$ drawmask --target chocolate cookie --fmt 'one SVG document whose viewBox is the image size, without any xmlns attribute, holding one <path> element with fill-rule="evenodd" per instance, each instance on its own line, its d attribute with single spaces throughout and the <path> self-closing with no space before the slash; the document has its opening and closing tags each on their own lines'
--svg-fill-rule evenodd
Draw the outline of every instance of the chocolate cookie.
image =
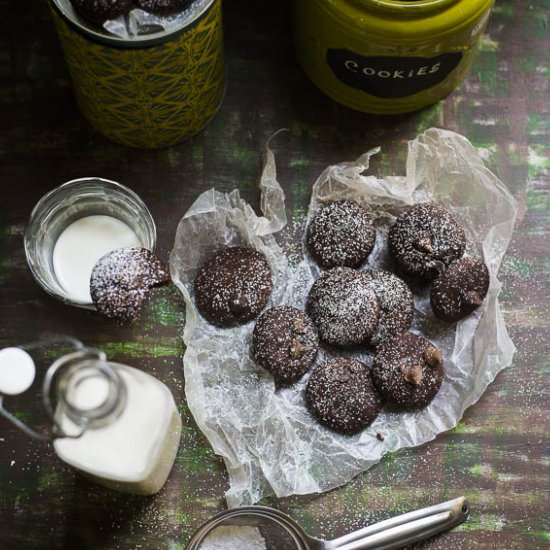
<svg viewBox="0 0 550 550">
<path fill-rule="evenodd" d="M 412 292 L 403 280 L 388 271 L 366 271 L 365 274 L 370 276 L 372 284 L 380 305 L 380 310 L 378 326 L 376 330 L 369 341 L 370 345 L 376 347 L 380 345 L 389 338 L 403 333 L 409 329 L 412 322 L 413 316 L 414 305 Z"/>
<path fill-rule="evenodd" d="M 373 363 L 372 374 L 374 384 L 385 400 L 402 409 L 411 410 L 424 407 L 430 403 L 439 390 L 444 376 L 443 361 L 440 351 L 430 342 L 424 338 L 411 333 L 407 333 L 387 340 L 379 349 Z"/>
<path fill-rule="evenodd" d="M 305 395 L 307 408 L 321 423 L 338 432 L 349 434 L 355 433 L 365 428 L 373 422 L 381 410 L 382 401 L 373 384 L 368 367 L 362 362 L 351 359 L 340 358 L 325 362 L 315 369 L 308 382 Z"/>
<path fill-rule="evenodd" d="M 314 216 L 308 227 L 306 240 L 309 250 L 320 266 L 326 269 L 338 266 L 359 267 L 367 258 L 374 246 L 376 237 L 376 230 L 373 224 L 372 217 L 365 209 L 355 202 L 346 200 L 341 200 L 322 207 Z"/>
<path fill-rule="evenodd" d="M 279 386 L 289 385 L 297 381 L 311 367 L 318 350 L 318 337 L 314 326 L 310 319 L 301 310 L 287 306 L 280 306 L 269 309 L 261 315 L 256 324 L 253 333 L 253 354 L 257 363 L 271 373 Z"/>
<path fill-rule="evenodd" d="M 465 257 L 451 263 L 448 268 L 434 281 L 431 291 L 431 305 L 435 316 L 444 321 L 455 322 L 465 318 L 481 305 L 488 291 L 489 285 L 489 273 L 484 261 L 480 258 L 473 259 Z"/>
<path fill-rule="evenodd" d="M 430 204 L 422 204 L 407 209 L 399 216 L 389 232 L 389 248 L 401 269 L 409 274 L 431 280 L 437 277 L 441 271 L 453 261 L 461 257 L 465 251 L 466 240 L 463 228 L 453 216 L 444 208 Z"/>
<path fill-rule="evenodd" d="M 160 15 L 164 15 L 182 11 L 191 4 L 192 0 L 135 0 L 136 6 L 150 13 Z"/>
<path fill-rule="evenodd" d="M 372 336 L 378 325 L 380 306 L 368 275 L 347 267 L 336 267 L 322 273 L 320 277 L 311 287 L 307 301 L 307 310 L 318 331 L 320 339 L 328 344 L 340 346 L 350 346 L 364 343 Z"/>
<path fill-rule="evenodd" d="M 90 282 L 90 293 L 97 310 L 109 317 L 114 318 L 122 322 L 132 322 L 138 318 L 143 304 L 150 289 L 169 282 L 170 278 L 168 269 L 152 251 L 142 248 L 129 247 L 117 249 L 103 256 L 95 265 L 92 271 Z"/>
<path fill-rule="evenodd" d="M 218 252 L 206 260 L 197 273 L 194 283 L 196 304 L 202 316 L 212 324 L 222 327 L 230 327 L 243 324 L 257 317 L 267 304 L 271 295 L 272 285 L 271 271 L 267 260 L 263 254 L 252 248 L 244 247 L 228 247 Z"/>
<path fill-rule="evenodd" d="M 85 20 L 96 25 L 101 25 L 107 20 L 114 19 L 129 12 L 133 7 L 133 0 L 70 0 L 76 13 Z"/>
</svg>

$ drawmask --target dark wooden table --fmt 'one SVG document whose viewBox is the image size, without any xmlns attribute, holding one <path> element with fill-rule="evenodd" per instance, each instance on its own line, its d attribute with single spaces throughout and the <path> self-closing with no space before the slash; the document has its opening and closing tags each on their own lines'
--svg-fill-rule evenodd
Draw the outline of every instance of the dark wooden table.
<svg viewBox="0 0 550 550">
<path fill-rule="evenodd" d="M 56 459 L 50 447 L 30 440 L 0 419 L 0 548 L 96 548 L 183 548 L 194 528 L 223 507 L 227 480 L 224 468 L 196 427 L 185 404 L 180 334 L 185 313 L 177 292 L 168 288 L 135 328 L 117 328 L 97 314 L 67 307 L 50 298 L 34 283 L 24 260 L 22 233 L 31 208 L 44 192 L 71 178 L 96 175 L 120 181 L 136 190 L 150 207 L 158 223 L 160 256 L 168 257 L 178 220 L 199 193 L 213 186 L 221 190 L 237 189 L 254 205 L 259 204 L 256 186 L 261 168 L 261 152 L 267 137 L 279 127 L 291 128 L 290 136 L 277 140 L 278 167 L 287 195 L 289 216 L 304 212 L 313 180 L 327 164 L 353 158 L 377 144 L 383 147 L 374 164 L 374 173 L 404 173 L 406 141 L 432 125 L 463 132 L 477 146 L 485 148 L 488 163 L 526 207 L 501 271 L 505 286 L 501 295 L 507 324 L 518 350 L 513 367 L 499 375 L 478 404 L 469 409 L 457 428 L 422 447 L 388 456 L 376 467 L 340 489 L 324 494 L 269 502 L 295 516 L 312 535 L 331 537 L 393 514 L 463 494 L 471 500 L 472 516 L 465 525 L 420 547 L 450 550 L 456 548 L 534 549 L 550 546 L 549 350 L 550 186 L 550 2 L 546 0 L 498 0 L 478 57 L 466 83 L 442 103 L 412 115 L 386 118 L 358 114 L 332 103 L 309 82 L 295 62 L 290 35 L 288 2 L 227 1 L 224 6 L 229 84 L 223 110 L 200 136 L 169 150 L 141 152 L 113 144 L 90 129 L 77 109 L 59 44 L 44 0 L 0 0 L 3 22 L 0 47 L 0 347 L 28 341 L 47 331 L 73 334 L 89 344 L 104 348 L 112 358 L 152 372 L 172 388 L 184 418 L 184 434 L 174 470 L 165 488 L 156 497 L 141 498 L 117 494 L 91 484 Z"/>
</svg>

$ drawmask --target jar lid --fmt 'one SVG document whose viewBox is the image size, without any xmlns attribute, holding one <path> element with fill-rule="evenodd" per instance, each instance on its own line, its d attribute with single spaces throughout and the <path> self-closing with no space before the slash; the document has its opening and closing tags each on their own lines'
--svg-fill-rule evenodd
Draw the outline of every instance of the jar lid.
<svg viewBox="0 0 550 550">
<path fill-rule="evenodd" d="M 358 39 L 364 41 L 367 31 L 370 42 L 377 39 L 386 40 L 390 37 L 403 43 L 441 39 L 447 35 L 451 35 L 461 28 L 469 25 L 481 30 L 494 0 L 318 0 L 320 5 L 336 20 Z"/>
<path fill-rule="evenodd" d="M 401 16 L 406 17 L 410 16 L 415 17 L 425 15 L 446 9 L 462 0 L 351 0 L 351 2 L 358 4 L 367 9 L 391 13 Z"/>
</svg>

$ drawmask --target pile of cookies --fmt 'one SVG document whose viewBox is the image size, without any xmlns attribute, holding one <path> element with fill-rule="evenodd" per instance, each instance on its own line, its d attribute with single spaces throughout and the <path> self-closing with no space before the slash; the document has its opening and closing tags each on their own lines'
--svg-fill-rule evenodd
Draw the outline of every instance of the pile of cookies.
<svg viewBox="0 0 550 550">
<path fill-rule="evenodd" d="M 268 308 L 258 319 L 253 332 L 252 353 L 257 364 L 270 372 L 278 386 L 288 386 L 296 382 L 313 366 L 320 344 L 336 349 L 362 352 L 370 350 L 374 355 L 371 369 L 361 360 L 344 357 L 328 360 L 315 367 L 306 385 L 305 399 L 308 409 L 320 423 L 340 433 L 351 434 L 359 432 L 373 422 L 385 403 L 394 410 L 416 410 L 429 404 L 440 389 L 444 376 L 444 364 L 441 352 L 427 338 L 408 332 L 413 319 L 414 304 L 412 292 L 404 280 L 394 273 L 363 268 L 374 247 L 377 233 L 372 213 L 353 201 L 343 200 L 326 204 L 317 211 L 307 229 L 306 242 L 310 254 L 324 270 L 309 291 L 305 312 L 290 306 Z M 434 315 L 442 320 L 455 322 L 467 316 L 481 304 L 488 291 L 489 273 L 482 259 L 465 257 L 466 237 L 464 229 L 450 212 L 435 204 L 422 204 L 403 210 L 389 230 L 388 248 L 395 261 L 396 271 L 432 284 L 431 302 Z M 268 304 L 272 289 L 271 273 L 266 257 L 256 250 L 246 247 L 226 247 L 207 259 L 198 271 L 194 282 L 195 300 L 200 313 L 209 322 L 220 327 L 234 327 L 255 319 Z"/>
</svg>

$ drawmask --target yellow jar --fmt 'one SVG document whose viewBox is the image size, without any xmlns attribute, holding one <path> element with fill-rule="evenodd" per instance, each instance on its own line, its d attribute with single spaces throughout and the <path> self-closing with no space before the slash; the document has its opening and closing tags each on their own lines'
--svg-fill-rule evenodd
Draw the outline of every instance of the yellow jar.
<svg viewBox="0 0 550 550">
<path fill-rule="evenodd" d="M 222 35 L 222 15 L 221 0 L 205 0 L 197 13 L 181 27 L 169 32 L 160 32 L 131 39 L 123 39 L 89 27 L 76 16 L 69 0 L 51 0 L 52 13 L 71 75 L 77 100 L 83 114 L 98 131 L 117 142 L 140 148 L 154 148 L 170 146 L 192 136 L 202 130 L 217 111 L 223 98 L 225 77 Z"/>
<path fill-rule="evenodd" d="M 349 107 L 370 113 L 393 114 L 413 111 L 434 103 L 446 96 L 464 79 L 471 65 L 480 38 L 488 20 L 493 0 L 294 0 L 294 36 L 298 58 L 306 73 L 320 89 L 335 100 Z"/>
</svg>

